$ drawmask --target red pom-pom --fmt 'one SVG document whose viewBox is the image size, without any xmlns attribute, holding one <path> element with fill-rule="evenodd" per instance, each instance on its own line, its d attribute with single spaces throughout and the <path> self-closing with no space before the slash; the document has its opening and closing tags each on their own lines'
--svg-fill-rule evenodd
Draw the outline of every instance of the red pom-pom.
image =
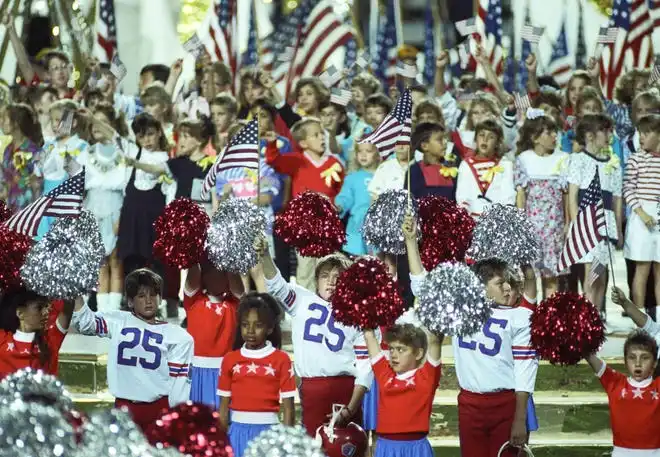
<svg viewBox="0 0 660 457">
<path fill-rule="evenodd" d="M 151 444 L 155 446 L 160 443 L 164 447 L 170 447 L 176 449 L 183 454 L 195 457 L 233 457 L 233 451 L 229 444 L 226 434 L 219 429 L 219 414 L 206 405 L 187 402 L 176 406 L 168 410 L 145 431 L 145 435 Z"/>
<path fill-rule="evenodd" d="M 419 222 L 422 239 L 420 249 L 421 260 L 426 270 L 431 271 L 440 263 L 450 261 L 462 262 L 465 258 L 465 254 L 470 245 L 475 224 L 474 220 L 467 211 L 455 202 L 440 196 L 427 196 L 418 200 L 419 210 Z"/>
<path fill-rule="evenodd" d="M 7 205 L 4 201 L 0 200 L 0 223 L 7 221 L 12 215 L 12 211 Z"/>
<path fill-rule="evenodd" d="M 28 236 L 13 231 L 3 225 L 0 225 L 0 290 L 7 291 L 20 286 L 22 283 L 20 275 L 20 269 L 24 263 L 27 254 L 33 244 L 33 240 Z"/>
<path fill-rule="evenodd" d="M 277 216 L 275 223 L 275 233 L 287 243 L 297 249 L 302 256 L 313 257 L 322 257 L 340 250 L 346 240 L 346 233 L 336 210 L 331 201 L 325 196 L 316 192 L 307 191 L 291 200 L 284 212 Z"/>
<path fill-rule="evenodd" d="M 531 343 L 540 358 L 547 360 L 553 364 L 568 365 L 574 365 L 586 356 L 597 351 L 605 340 L 604 327 L 599 314 L 595 306 L 583 296 L 573 292 L 559 292 L 544 300 L 539 304 L 531 318 Z"/>
<path fill-rule="evenodd" d="M 388 327 L 393 325 L 406 309 L 406 305 L 400 293 L 399 285 L 388 272 L 384 263 L 376 258 L 364 257 L 359 259 L 339 276 L 332 298 L 332 312 L 335 319 L 342 324 L 363 329 L 374 329 L 381 326 Z"/>
<path fill-rule="evenodd" d="M 187 269 L 200 262 L 204 255 L 204 248 L 207 230 L 210 220 L 204 208 L 187 198 L 178 198 L 165 207 L 164 211 L 155 222 L 154 226 L 156 239 L 153 246 L 153 255 L 167 265 L 181 269 Z"/>
</svg>

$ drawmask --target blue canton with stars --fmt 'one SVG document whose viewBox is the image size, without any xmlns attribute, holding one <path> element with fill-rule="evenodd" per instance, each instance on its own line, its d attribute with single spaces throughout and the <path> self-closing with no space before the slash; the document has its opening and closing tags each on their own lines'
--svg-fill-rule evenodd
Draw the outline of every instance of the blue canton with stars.
<svg viewBox="0 0 660 457">
<path fill-rule="evenodd" d="M 627 30 L 629 30 L 631 25 L 630 18 L 630 13 L 632 2 L 632 0 L 614 0 L 612 8 L 612 14 L 610 20 L 610 26 L 612 26 Z"/>
</svg>

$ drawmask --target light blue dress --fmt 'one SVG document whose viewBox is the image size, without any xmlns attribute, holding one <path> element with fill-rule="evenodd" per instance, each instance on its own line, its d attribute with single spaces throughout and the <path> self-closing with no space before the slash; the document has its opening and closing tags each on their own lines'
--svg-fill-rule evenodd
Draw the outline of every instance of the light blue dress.
<svg viewBox="0 0 660 457">
<path fill-rule="evenodd" d="M 364 255 L 368 253 L 368 248 L 362 237 L 361 229 L 368 210 L 371 203 L 371 198 L 368 190 L 368 186 L 375 172 L 363 170 L 359 170 L 348 174 L 345 179 L 341 190 L 335 199 L 335 204 L 341 208 L 340 218 L 344 218 L 349 213 L 349 217 L 346 230 L 347 240 L 343 248 L 344 252 L 354 255 Z"/>
</svg>

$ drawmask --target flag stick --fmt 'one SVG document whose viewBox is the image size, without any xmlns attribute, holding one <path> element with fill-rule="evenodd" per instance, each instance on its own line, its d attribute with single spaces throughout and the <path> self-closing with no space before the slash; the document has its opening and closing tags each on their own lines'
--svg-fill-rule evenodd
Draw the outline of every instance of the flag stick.
<svg viewBox="0 0 660 457">
<path fill-rule="evenodd" d="M 605 220 L 606 244 L 608 251 L 609 261 L 613 286 L 616 287 L 616 282 L 614 273 L 613 258 L 611 250 L 611 246 L 608 228 L 607 217 L 607 213 L 604 207 Z M 601 185 L 601 198 L 603 202 L 603 207 L 605 202 L 604 198 L 602 187 Z M 598 173 L 598 170 L 595 171 Z"/>
</svg>

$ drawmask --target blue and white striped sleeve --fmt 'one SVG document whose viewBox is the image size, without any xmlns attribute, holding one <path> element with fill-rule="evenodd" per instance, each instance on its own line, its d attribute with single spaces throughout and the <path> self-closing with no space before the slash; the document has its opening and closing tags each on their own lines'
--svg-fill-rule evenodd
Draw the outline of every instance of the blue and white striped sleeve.
<svg viewBox="0 0 660 457">
<path fill-rule="evenodd" d="M 110 338 L 120 323 L 121 319 L 118 312 L 102 313 L 95 313 L 85 304 L 80 310 L 73 313 L 71 324 L 78 332 L 84 335 L 96 336 Z"/>
</svg>

